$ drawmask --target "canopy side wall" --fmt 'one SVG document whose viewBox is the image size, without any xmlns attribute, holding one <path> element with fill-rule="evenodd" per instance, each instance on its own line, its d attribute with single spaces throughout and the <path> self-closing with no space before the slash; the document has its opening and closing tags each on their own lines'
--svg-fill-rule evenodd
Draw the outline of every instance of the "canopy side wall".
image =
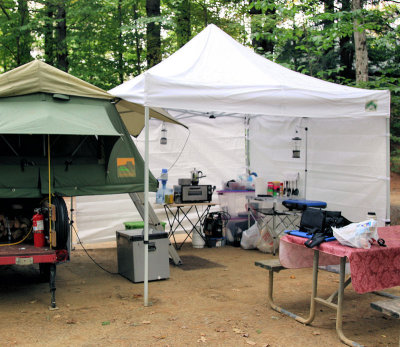
<svg viewBox="0 0 400 347">
<path fill-rule="evenodd" d="M 304 127 L 308 127 L 308 150 L 307 199 L 327 201 L 328 205 L 327 209 L 342 211 L 347 218 L 354 221 L 360 221 L 366 219 L 367 211 L 376 211 L 379 220 L 386 218 L 387 198 L 387 192 L 386 187 L 388 183 L 386 150 L 387 142 L 386 119 L 378 117 L 363 119 L 297 119 L 293 118 L 289 121 L 276 117 L 257 117 L 250 120 L 250 150 L 251 168 L 268 180 L 283 180 L 282 173 L 289 171 L 299 172 L 301 177 L 299 186 L 300 194 L 304 194 L 305 147 L 305 131 Z M 291 151 L 291 139 L 295 134 L 296 126 L 299 131 L 298 135 L 302 138 L 301 159 L 293 159 Z"/>
</svg>

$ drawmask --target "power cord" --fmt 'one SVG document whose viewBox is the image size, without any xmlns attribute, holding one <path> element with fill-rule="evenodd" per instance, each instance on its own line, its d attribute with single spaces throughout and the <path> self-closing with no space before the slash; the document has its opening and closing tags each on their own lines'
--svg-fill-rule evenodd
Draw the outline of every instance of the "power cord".
<svg viewBox="0 0 400 347">
<path fill-rule="evenodd" d="M 72 227 L 76 235 L 78 240 L 78 244 L 80 244 L 82 248 L 87 255 L 92 261 L 95 265 L 96 265 L 101 269 L 109 274 L 114 275 L 119 275 L 119 273 L 112 272 L 106 269 L 96 262 L 92 256 L 91 256 L 83 245 L 73 224 L 71 224 Z"/>
</svg>

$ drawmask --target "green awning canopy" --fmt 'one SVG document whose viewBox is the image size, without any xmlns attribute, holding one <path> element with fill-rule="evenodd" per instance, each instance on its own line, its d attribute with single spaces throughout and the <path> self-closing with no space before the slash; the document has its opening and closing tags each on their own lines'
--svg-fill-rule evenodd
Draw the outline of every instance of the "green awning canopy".
<svg viewBox="0 0 400 347">
<path fill-rule="evenodd" d="M 49 94 L 40 93 L 31 95 L 4 98 L 0 98 L 0 134 L 48 134 L 71 135 L 91 135 L 118 136 L 120 135 L 111 122 L 107 110 L 104 106 L 105 102 L 100 104 L 97 100 L 86 99 L 76 97 L 72 98 L 58 94 Z"/>
</svg>

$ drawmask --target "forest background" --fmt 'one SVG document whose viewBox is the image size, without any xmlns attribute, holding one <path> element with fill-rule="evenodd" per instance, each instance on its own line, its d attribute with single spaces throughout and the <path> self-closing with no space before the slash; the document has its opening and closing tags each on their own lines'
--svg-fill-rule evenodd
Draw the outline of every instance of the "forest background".
<svg viewBox="0 0 400 347">
<path fill-rule="evenodd" d="M 250 47 L 259 54 L 290 69 L 318 78 L 336 83 L 370 89 L 389 89 L 391 93 L 391 170 L 400 173 L 400 1 L 352 0 L 135 0 L 0 0 L 0 72 L 5 72 L 35 59 L 39 59 L 101 88 L 108 90 L 139 74 L 172 54 L 212 22 L 243 44 Z"/>
</svg>

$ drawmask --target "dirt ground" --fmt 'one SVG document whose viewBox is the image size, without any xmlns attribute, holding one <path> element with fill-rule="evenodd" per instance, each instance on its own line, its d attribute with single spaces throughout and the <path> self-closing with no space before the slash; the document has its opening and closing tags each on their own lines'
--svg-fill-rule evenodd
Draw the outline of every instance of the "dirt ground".
<svg viewBox="0 0 400 347">
<path fill-rule="evenodd" d="M 149 299 L 152 305 L 148 307 L 143 306 L 143 284 L 135 284 L 117 274 L 107 273 L 94 264 L 82 250 L 73 250 L 71 262 L 57 266 L 56 295 L 58 310 L 49 311 L 50 296 L 48 283 L 39 283 L 38 269 L 31 267 L 0 267 L 0 310 L 1 314 L 0 337 L 0 346 L 246 346 L 341 346 L 335 330 L 335 312 L 318 304 L 316 318 L 311 326 L 305 326 L 268 308 L 266 299 L 267 271 L 253 265 L 255 261 L 274 257 L 269 254 L 232 247 L 194 249 L 188 243 L 178 253 L 184 262 L 182 266 L 170 265 L 170 279 L 149 283 Z M 345 301 L 343 330 L 348 337 L 367 346 L 399 346 L 399 321 L 388 317 L 370 308 L 370 302 L 383 299 L 373 294 L 356 294 L 350 286 L 345 290 Z M 307 315 L 311 290 L 311 269 L 284 270 L 275 275 L 275 298 L 277 303 L 296 314 Z M 117 272 L 117 248 L 89 249 L 89 254 L 103 267 L 113 273 Z M 318 296 L 327 297 L 337 288 L 338 275 L 320 270 Z M 395 175 L 392 179 L 392 210 L 400 207 L 400 179 Z M 400 296 L 400 286 L 386 291 Z"/>
</svg>

